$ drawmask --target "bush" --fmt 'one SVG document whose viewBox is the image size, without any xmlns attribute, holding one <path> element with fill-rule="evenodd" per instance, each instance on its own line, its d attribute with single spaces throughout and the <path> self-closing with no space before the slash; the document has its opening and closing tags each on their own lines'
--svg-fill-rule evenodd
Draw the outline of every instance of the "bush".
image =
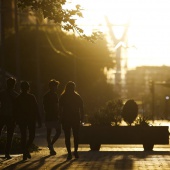
<svg viewBox="0 0 170 170">
<path fill-rule="evenodd" d="M 90 123 L 93 125 L 109 125 L 113 124 L 117 126 L 118 125 L 120 124 L 122 119 L 121 116 L 121 112 L 123 104 L 122 100 L 111 100 L 107 102 L 104 107 L 99 108 L 96 112 L 92 113 L 89 117 Z"/>
<path fill-rule="evenodd" d="M 135 101 L 131 99 L 129 100 L 125 103 L 125 104 L 123 108 L 122 115 L 123 118 L 126 123 L 131 126 L 132 122 L 133 123 L 137 116 L 138 112 L 138 107 Z"/>
<path fill-rule="evenodd" d="M 150 126 L 151 125 L 149 121 L 149 117 L 147 117 L 139 115 L 135 121 L 135 125 L 138 126 L 136 125 L 143 126 Z"/>
</svg>

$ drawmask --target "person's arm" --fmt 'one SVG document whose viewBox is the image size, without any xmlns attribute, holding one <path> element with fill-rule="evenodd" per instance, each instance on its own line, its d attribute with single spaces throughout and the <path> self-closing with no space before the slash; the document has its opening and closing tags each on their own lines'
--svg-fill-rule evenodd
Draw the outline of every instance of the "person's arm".
<svg viewBox="0 0 170 170">
<path fill-rule="evenodd" d="M 80 107 L 80 118 L 81 124 L 84 120 L 84 104 L 82 99 L 81 98 Z"/>
<path fill-rule="evenodd" d="M 1 95 L 2 97 L 2 92 L 0 92 L 0 116 L 1 114 L 2 110 L 1 112 L 2 106 L 2 99 Z"/>
<path fill-rule="evenodd" d="M 35 97 L 36 96 L 32 96 L 34 97 L 34 105 L 36 117 L 36 121 L 37 121 L 39 129 L 42 125 L 41 118 L 39 110 L 37 101 Z"/>
<path fill-rule="evenodd" d="M 59 106 L 58 104 L 59 110 L 59 119 L 61 122 L 62 116 L 63 107 L 62 102 L 62 98 L 60 96 L 59 101 Z"/>
<path fill-rule="evenodd" d="M 17 125 L 19 122 L 20 118 L 20 114 L 19 110 L 20 106 L 19 101 L 19 97 L 16 97 L 14 103 L 14 110 L 13 111 L 14 119 Z"/>
</svg>

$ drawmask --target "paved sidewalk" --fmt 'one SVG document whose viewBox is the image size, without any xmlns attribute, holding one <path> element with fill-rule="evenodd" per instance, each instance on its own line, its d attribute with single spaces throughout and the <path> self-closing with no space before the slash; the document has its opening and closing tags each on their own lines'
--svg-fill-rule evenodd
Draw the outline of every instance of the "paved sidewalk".
<svg viewBox="0 0 170 170">
<path fill-rule="evenodd" d="M 89 151 L 88 145 L 81 145 L 79 151 L 80 158 L 78 159 L 73 158 L 72 160 L 66 161 L 67 154 L 66 153 L 66 149 L 62 147 L 63 148 L 55 148 L 57 155 L 53 156 L 49 156 L 49 151 L 47 148 L 43 148 L 38 152 L 32 153 L 32 158 L 26 161 L 22 161 L 22 156 L 19 156 L 10 160 L 8 160 L 12 162 L 7 162 L 0 165 L 0 169 L 9 170 L 54 170 L 58 169 L 65 170 L 111 170 L 164 170 L 170 170 L 170 150 L 169 146 L 159 145 L 155 147 L 153 152 L 144 152 L 142 146 L 138 145 L 133 146 L 129 145 L 124 146 L 118 145 L 103 145 L 100 151 Z"/>
<path fill-rule="evenodd" d="M 4 169 L 5 170 L 65 170 L 170 170 L 170 145 L 154 145 L 154 151 L 148 152 L 144 152 L 142 145 L 102 145 L 102 146 L 99 152 L 89 151 L 89 145 L 80 145 L 79 149 L 79 153 L 80 159 L 73 159 L 69 161 L 66 161 L 67 154 L 64 143 L 63 133 L 55 145 L 55 150 L 57 151 L 57 155 L 53 156 L 49 156 L 49 151 L 46 146 L 45 129 L 39 129 L 36 138 L 35 143 L 42 149 L 38 152 L 31 153 L 32 157 L 31 159 L 22 162 L 22 155 L 12 155 L 13 158 L 10 160 L 4 160 L 2 155 L 0 155 L 0 170 Z M 164 121 L 156 121 L 153 125 L 166 125 L 170 126 L 170 122 Z"/>
</svg>

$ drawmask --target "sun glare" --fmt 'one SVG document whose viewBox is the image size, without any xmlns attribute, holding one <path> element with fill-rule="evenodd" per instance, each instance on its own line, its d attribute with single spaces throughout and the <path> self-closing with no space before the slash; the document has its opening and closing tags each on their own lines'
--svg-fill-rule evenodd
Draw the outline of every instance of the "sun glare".
<svg viewBox="0 0 170 170">
<path fill-rule="evenodd" d="M 72 2 L 75 4 L 80 4 L 84 10 L 83 11 L 84 18 L 78 20 L 78 24 L 85 30 L 85 33 L 90 34 L 94 30 L 99 30 L 103 32 L 109 36 L 109 33 L 105 18 L 106 16 L 112 25 L 112 29 L 116 37 L 117 38 L 121 38 L 124 29 L 123 25 L 128 23 L 129 25 L 127 35 L 126 45 L 128 46 L 126 54 L 128 59 L 128 68 L 133 68 L 137 66 L 146 65 L 166 65 L 170 66 L 170 58 L 169 60 L 170 52 L 170 0 L 85 0 L 73 0 Z"/>
</svg>

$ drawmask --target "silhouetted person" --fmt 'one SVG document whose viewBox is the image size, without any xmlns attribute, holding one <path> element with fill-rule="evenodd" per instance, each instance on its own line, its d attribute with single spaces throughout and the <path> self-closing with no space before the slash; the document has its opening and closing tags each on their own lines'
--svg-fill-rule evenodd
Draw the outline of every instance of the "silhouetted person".
<svg viewBox="0 0 170 170">
<path fill-rule="evenodd" d="M 58 96 L 56 92 L 59 84 L 59 82 L 53 79 L 49 81 L 49 91 L 44 95 L 43 99 L 43 103 L 45 114 L 45 123 L 47 131 L 47 141 L 49 150 L 51 155 L 55 155 L 56 153 L 53 147 L 54 143 L 56 142 L 59 137 L 61 133 L 61 124 L 59 120 L 59 103 Z M 55 129 L 55 134 L 51 140 L 51 135 L 52 129 Z"/>
<path fill-rule="evenodd" d="M 71 134 L 71 128 L 73 132 L 74 142 L 74 154 L 75 158 L 78 158 L 79 156 L 77 150 L 78 152 L 78 141 L 79 133 L 80 123 L 83 119 L 84 112 L 83 105 L 83 101 L 79 94 L 75 91 L 75 83 L 70 81 L 69 81 L 66 86 L 64 91 L 61 95 L 60 99 L 59 100 L 60 115 L 63 131 L 64 129 L 65 139 L 65 143 L 67 150 L 68 154 L 67 159 L 68 160 L 72 159 L 71 148 L 70 138 Z"/>
<path fill-rule="evenodd" d="M 17 93 L 14 89 L 16 81 L 15 79 L 11 77 L 12 78 L 8 78 L 6 82 L 6 89 L 1 91 L 0 94 L 0 135 L 4 125 L 5 125 L 7 129 L 7 140 L 5 148 L 5 158 L 9 159 L 11 158 L 10 153 L 11 146 L 14 130 L 15 126 L 14 113 L 14 103 L 16 98 L 18 94 Z"/>
<path fill-rule="evenodd" d="M 15 115 L 16 113 L 16 119 L 20 129 L 21 135 L 21 143 L 23 155 L 23 160 L 26 160 L 27 158 L 31 158 L 31 156 L 29 152 L 29 149 L 33 142 L 35 137 L 36 121 L 37 119 L 39 127 L 41 127 L 40 114 L 39 116 L 38 105 L 35 97 L 33 94 L 29 93 L 30 87 L 29 83 L 25 81 L 24 81 L 20 83 L 21 92 L 16 99 L 16 110 Z M 28 141 L 27 138 L 27 128 L 29 133 L 28 137 Z"/>
</svg>

